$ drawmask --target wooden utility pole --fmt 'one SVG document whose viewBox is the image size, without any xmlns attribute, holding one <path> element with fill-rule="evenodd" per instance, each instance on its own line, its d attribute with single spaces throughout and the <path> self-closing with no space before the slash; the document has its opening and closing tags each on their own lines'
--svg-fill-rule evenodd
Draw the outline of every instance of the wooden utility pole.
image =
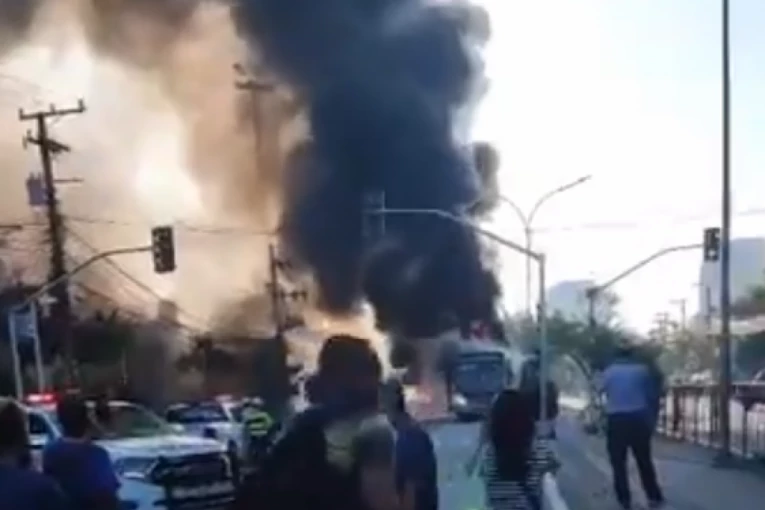
<svg viewBox="0 0 765 510">
<path fill-rule="evenodd" d="M 273 244 L 269 244 L 269 281 L 267 285 L 267 289 L 270 296 L 272 308 L 272 313 L 276 337 L 280 337 L 284 330 L 284 323 L 282 313 L 281 313 L 283 301 L 280 282 L 279 281 L 279 270 L 280 262 L 277 257 L 276 250 Z"/>
<path fill-rule="evenodd" d="M 51 138 L 48 131 L 47 120 L 50 118 L 85 113 L 85 103 L 81 99 L 76 108 L 59 109 L 52 105 L 48 109 L 31 112 L 19 111 L 19 120 L 24 121 L 34 121 L 36 125 L 36 136 L 27 133 L 23 145 L 32 144 L 38 146 L 42 165 L 45 200 L 51 245 L 49 282 L 62 280 L 50 290 L 55 301 L 52 308 L 52 318 L 55 330 L 60 337 L 65 361 L 67 382 L 74 383 L 76 374 L 71 333 L 71 302 L 67 283 L 65 278 L 66 272 L 63 220 L 60 213 L 56 190 L 56 181 L 53 173 L 52 160 L 54 155 L 64 152 L 69 152 L 69 147 Z"/>
<path fill-rule="evenodd" d="M 280 274 L 282 270 L 288 269 L 290 265 L 288 261 L 279 258 L 275 247 L 272 243 L 269 247 L 269 281 L 267 284 L 267 288 L 272 305 L 272 311 L 275 328 L 275 334 L 280 337 L 290 326 L 289 322 L 288 301 L 298 301 L 307 299 L 307 292 L 303 290 L 285 291 L 282 287 L 280 280 Z"/>
</svg>

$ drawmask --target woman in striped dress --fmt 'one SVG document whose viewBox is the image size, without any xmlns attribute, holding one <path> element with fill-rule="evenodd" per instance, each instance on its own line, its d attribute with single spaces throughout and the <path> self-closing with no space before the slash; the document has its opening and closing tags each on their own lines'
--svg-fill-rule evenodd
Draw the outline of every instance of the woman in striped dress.
<svg viewBox="0 0 765 510">
<path fill-rule="evenodd" d="M 487 510 L 541 510 L 542 490 L 542 478 L 554 463 L 554 456 L 548 440 L 537 436 L 535 432 L 534 407 L 526 396 L 514 390 L 504 390 L 494 401 L 482 434 L 482 476 L 484 480 L 486 503 Z"/>
</svg>

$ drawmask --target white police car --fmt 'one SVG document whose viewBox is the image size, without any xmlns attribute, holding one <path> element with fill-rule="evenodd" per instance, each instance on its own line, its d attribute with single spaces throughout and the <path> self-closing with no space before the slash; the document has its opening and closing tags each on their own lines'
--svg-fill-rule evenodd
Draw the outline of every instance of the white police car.
<svg viewBox="0 0 765 510">
<path fill-rule="evenodd" d="M 189 434 L 219 441 L 225 445 L 228 451 L 236 453 L 240 458 L 244 458 L 245 450 L 240 401 L 226 396 L 222 396 L 215 399 L 198 402 L 172 404 L 165 412 L 165 419 L 172 424 L 180 427 Z"/>
<path fill-rule="evenodd" d="M 233 499 L 235 487 L 230 460 L 224 445 L 217 441 L 184 434 L 145 408 L 128 402 L 111 401 L 112 421 L 109 438 L 97 441 L 109 454 L 121 484 L 119 498 L 127 506 L 141 510 L 168 508 L 218 509 L 227 507 Z M 35 461 L 39 466 L 42 448 L 48 441 L 60 437 L 61 431 L 55 414 L 55 395 L 38 395 L 28 398 L 26 409 Z"/>
</svg>

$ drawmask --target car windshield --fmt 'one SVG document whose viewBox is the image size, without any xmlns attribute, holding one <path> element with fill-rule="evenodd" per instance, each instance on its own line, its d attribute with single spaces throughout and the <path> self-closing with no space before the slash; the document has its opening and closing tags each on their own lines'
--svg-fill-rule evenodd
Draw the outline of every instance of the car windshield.
<svg viewBox="0 0 765 510">
<path fill-rule="evenodd" d="M 185 424 L 198 424 L 228 421 L 225 411 L 219 403 L 214 402 L 179 406 L 169 410 L 167 414 L 169 420 L 174 423 Z"/>
<path fill-rule="evenodd" d="M 115 438 L 148 437 L 171 434 L 172 428 L 163 420 L 152 412 L 142 407 L 130 404 L 111 404 L 112 422 L 110 429 L 110 435 Z"/>
<path fill-rule="evenodd" d="M 453 383 L 456 390 L 460 393 L 467 395 L 486 394 L 495 393 L 501 391 L 504 385 L 505 380 L 504 359 L 500 356 L 486 356 L 476 356 L 464 357 L 458 361 L 455 367 Z"/>
<path fill-rule="evenodd" d="M 159 436 L 172 434 L 173 430 L 168 423 L 147 409 L 133 404 L 110 402 L 111 420 L 107 433 L 109 439 L 122 439 Z M 55 410 L 46 411 L 51 421 L 55 424 L 57 429 L 61 430 Z M 92 417 L 94 424 L 98 422 Z"/>
</svg>

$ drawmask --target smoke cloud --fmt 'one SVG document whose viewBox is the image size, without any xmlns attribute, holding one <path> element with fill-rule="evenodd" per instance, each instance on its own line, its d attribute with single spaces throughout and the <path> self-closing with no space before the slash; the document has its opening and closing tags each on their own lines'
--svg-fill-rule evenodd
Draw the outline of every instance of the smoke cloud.
<svg viewBox="0 0 765 510">
<path fill-rule="evenodd" d="M 371 299 L 380 327 L 414 335 L 429 334 L 447 323 L 490 317 L 498 287 L 486 263 L 486 251 L 470 230 L 437 218 L 420 216 L 385 216 L 385 233 L 371 239 L 363 237 L 365 196 L 382 191 L 388 208 L 433 208 L 460 214 L 467 205 L 472 215 L 488 214 L 496 197 L 496 154 L 487 144 L 471 148 L 463 132 L 469 112 L 486 86 L 476 48 L 490 36 L 486 12 L 459 5 L 411 0 L 238 0 L 233 3 L 218 0 L 0 0 L 0 56 L 30 40 L 44 26 L 48 43 L 63 47 L 70 33 L 50 28 L 75 20 L 81 37 L 95 57 L 109 64 L 110 85 L 91 83 L 86 98 L 89 110 L 64 137 L 76 149 L 78 170 L 89 173 L 86 187 L 62 195 L 64 208 L 69 215 L 129 217 L 136 202 L 134 182 L 140 169 L 154 180 L 186 172 L 198 190 L 203 211 L 192 217 L 180 211 L 174 218 L 246 225 L 254 230 L 269 231 L 281 224 L 282 247 L 314 276 L 323 309 L 340 314 L 355 312 L 363 297 Z M 178 276 L 175 293 L 225 305 L 233 298 L 221 289 L 244 278 L 259 295 L 265 270 L 266 239 L 186 238 L 180 240 L 181 266 L 195 266 L 193 278 Z M 275 90 L 244 92 L 235 88 L 234 62 L 260 63 L 275 74 Z M 90 236 L 111 245 L 145 237 L 144 227 L 126 231 L 116 228 Z M 169 188 L 162 215 L 178 201 L 178 187 Z M 220 277 L 221 260 L 238 275 Z M 137 91 L 132 100 L 114 101 L 132 88 Z M 301 103 L 293 102 L 283 90 L 297 94 Z M 152 210 L 141 216 L 154 219 Z"/>
<path fill-rule="evenodd" d="M 0 0 L 0 54 L 24 38 L 32 25 L 38 8 L 46 0 Z"/>
<path fill-rule="evenodd" d="M 447 322 L 490 318 L 498 286 L 482 261 L 480 243 L 469 229 L 435 217 L 387 215 L 385 235 L 369 244 L 362 235 L 365 197 L 370 193 L 383 192 L 387 208 L 439 209 L 460 215 L 483 191 L 468 145 L 457 137 L 458 114 L 480 93 L 480 64 L 471 45 L 489 36 L 485 13 L 476 13 L 467 7 L 443 6 L 416 0 L 239 0 L 238 21 L 256 47 L 261 48 L 269 65 L 307 100 L 312 142 L 300 148 L 286 169 L 287 189 L 283 220 L 283 240 L 316 277 L 326 309 L 346 312 L 364 295 L 373 302 L 380 326 L 413 335 L 433 334 Z"/>
</svg>

